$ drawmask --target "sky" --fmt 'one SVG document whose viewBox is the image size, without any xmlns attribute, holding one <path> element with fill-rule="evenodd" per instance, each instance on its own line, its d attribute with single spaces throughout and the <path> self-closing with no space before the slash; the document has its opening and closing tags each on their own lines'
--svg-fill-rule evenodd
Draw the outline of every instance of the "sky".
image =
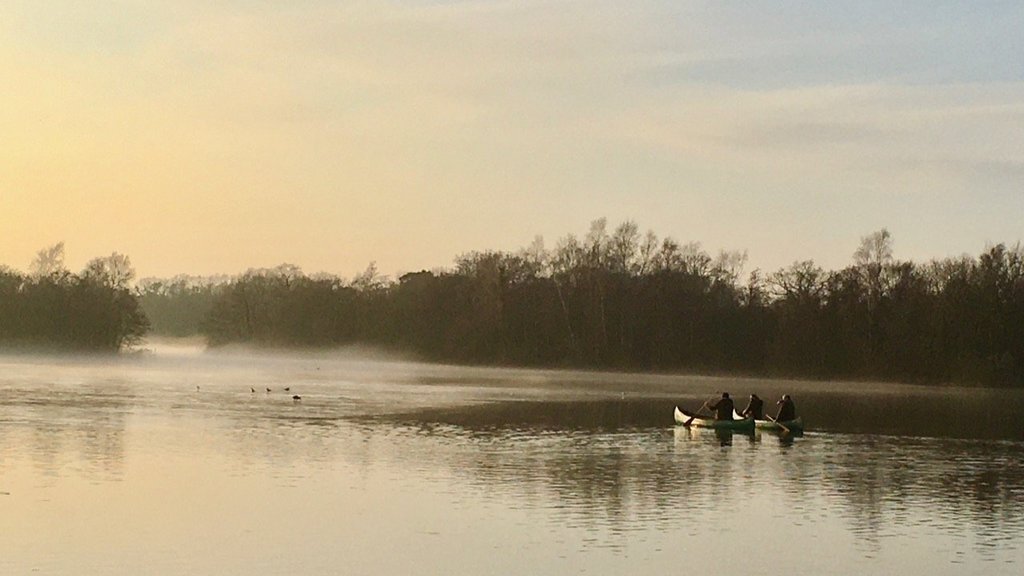
<svg viewBox="0 0 1024 576">
<path fill-rule="evenodd" d="M 69 269 L 115 251 L 129 255 L 140 277 L 227 274 L 291 262 L 306 271 L 353 277 L 373 261 L 384 275 L 450 266 L 460 253 L 486 249 L 517 251 L 541 235 L 549 249 L 567 234 L 585 235 L 591 221 L 606 216 L 610 227 L 627 220 L 683 243 L 700 242 L 707 251 L 746 250 L 748 269 L 774 270 L 806 258 L 832 270 L 849 264 L 861 238 L 885 226 L 893 235 L 895 257 L 918 261 L 979 252 L 994 243 L 1024 239 L 1024 2 L 765 1 L 524 1 L 120 0 L 4 0 L 0 19 L 0 264 L 25 271 L 39 249 L 64 241 Z"/>
</svg>

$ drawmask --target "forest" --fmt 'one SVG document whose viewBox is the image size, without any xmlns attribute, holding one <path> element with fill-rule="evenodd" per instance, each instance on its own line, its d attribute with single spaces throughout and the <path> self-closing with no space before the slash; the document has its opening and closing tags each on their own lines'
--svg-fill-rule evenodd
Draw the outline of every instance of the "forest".
<svg viewBox="0 0 1024 576">
<path fill-rule="evenodd" d="M 463 254 L 447 269 L 407 273 L 393 280 L 380 276 L 373 265 L 349 281 L 330 274 L 307 275 L 294 265 L 252 270 L 235 277 L 148 279 L 138 282 L 128 257 L 117 253 L 91 260 L 79 274 L 69 272 L 63 264 L 63 243 L 40 251 L 26 275 L 0 266 L 0 347 L 116 351 L 138 344 L 147 332 L 171 336 L 204 336 L 211 347 L 240 343 L 260 347 L 333 347 L 359 343 L 413 354 L 427 361 L 477 364 L 857 379 L 1024 387 L 1024 249 L 997 243 L 980 254 L 917 263 L 895 259 L 891 234 L 883 229 L 863 237 L 847 267 L 829 272 L 808 259 L 767 274 L 757 269 L 742 277 L 747 255 L 737 252 L 708 253 L 699 245 L 643 233 L 629 220 L 612 229 L 600 218 L 582 238 L 569 234 L 548 250 L 541 239 L 515 252 L 482 251 Z"/>
<path fill-rule="evenodd" d="M 548 250 L 540 239 L 515 252 L 483 251 L 460 255 L 450 269 L 412 272 L 391 280 L 378 275 L 373 265 L 350 281 L 324 274 L 309 276 L 293 265 L 251 271 L 234 278 L 209 279 L 189 277 L 141 282 L 136 293 L 157 334 L 204 334 L 211 347 L 235 343 L 271 347 L 325 347 L 362 343 L 414 353 L 425 360 L 474 364 L 696 372 L 1010 386 L 1024 386 L 1024 250 L 998 243 L 980 254 L 918 263 L 894 259 L 892 236 L 884 229 L 863 237 L 846 268 L 828 272 L 807 259 L 768 274 L 756 270 L 741 278 L 747 255 L 736 252 L 708 253 L 699 246 L 641 233 L 636 223 L 626 221 L 612 229 L 600 218 L 583 238 L 569 234 Z"/>
<path fill-rule="evenodd" d="M 131 286 L 135 273 L 127 256 L 116 253 L 91 260 L 80 274 L 71 273 L 64 266 L 64 244 L 60 243 L 39 252 L 28 275 L 0 266 L 0 349 L 46 349 L 93 351 L 118 351 L 125 347 L 138 343 L 149 327 L 147 318 L 140 306 L 136 290 Z"/>
</svg>

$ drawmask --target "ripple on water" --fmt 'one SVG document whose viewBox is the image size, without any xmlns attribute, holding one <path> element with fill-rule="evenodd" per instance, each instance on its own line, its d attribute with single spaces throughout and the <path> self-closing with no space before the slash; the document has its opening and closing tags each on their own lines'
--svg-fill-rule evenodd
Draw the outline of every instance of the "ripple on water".
<svg viewBox="0 0 1024 576">
<path fill-rule="evenodd" d="M 559 573 L 578 568 L 605 574 L 678 570 L 679 561 L 735 554 L 743 548 L 790 555 L 803 573 L 903 573 L 908 561 L 920 572 L 950 573 L 949 565 L 974 573 L 1017 574 L 1024 545 L 1024 442 L 851 433 L 842 426 L 792 439 L 770 434 L 718 434 L 670 426 L 671 395 L 604 399 L 618 376 L 600 376 L 595 389 L 573 400 L 572 387 L 586 384 L 583 375 L 561 381 L 557 374 L 502 384 L 502 372 L 426 370 L 361 367 L 349 375 L 341 364 L 327 365 L 316 375 L 300 360 L 285 363 L 239 362 L 223 366 L 199 360 L 163 369 L 118 368 L 114 375 L 95 365 L 20 365 L 0 372 L 0 489 L 4 490 L 0 532 L 9 536 L 0 572 L 109 573 L 111 561 L 97 556 L 112 542 L 128 543 L 118 550 L 125 566 L 166 573 L 224 573 L 216 568 L 238 566 L 247 574 L 289 573 L 281 557 L 300 557 L 302 574 L 331 574 L 342 564 L 357 573 L 423 573 L 448 565 L 449 572 L 479 573 L 499 564 L 517 566 L 524 573 Z M 250 393 L 249 388 L 301 388 L 301 404 L 282 394 Z M 800 402 L 811 413 L 824 403 L 824 396 Z"/>
</svg>

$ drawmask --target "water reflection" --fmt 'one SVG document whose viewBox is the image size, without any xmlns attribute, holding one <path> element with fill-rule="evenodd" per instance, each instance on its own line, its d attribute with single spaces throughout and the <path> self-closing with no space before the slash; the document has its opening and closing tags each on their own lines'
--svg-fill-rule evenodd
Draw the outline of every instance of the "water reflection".
<svg viewBox="0 0 1024 576">
<path fill-rule="evenodd" d="M 933 570 L 958 562 L 979 571 L 1018 573 L 1024 548 L 1024 449 L 1012 428 L 1020 396 L 1000 393 L 1006 413 L 993 414 L 979 437 L 956 422 L 976 421 L 991 407 L 992 391 L 963 391 L 963 401 L 951 409 L 951 392 L 903 387 L 813 392 L 791 382 L 736 381 L 729 387 L 792 391 L 812 431 L 803 436 L 690 429 L 672 426 L 671 406 L 706 398 L 706 388 L 723 382 L 658 380 L 649 397 L 640 394 L 637 376 L 599 375 L 592 390 L 581 375 L 456 369 L 448 380 L 440 367 L 360 365 L 350 373 L 342 364 L 236 362 L 223 365 L 199 360 L 194 363 L 162 362 L 112 367 L 86 362 L 56 365 L 7 363 L 0 372 L 0 484 L 6 516 L 0 527 L 20 526 L 21 552 L 0 560 L 0 573 L 16 573 L 42 550 L 60 550 L 46 518 L 61 518 L 60 510 L 78 510 L 84 529 L 118 525 L 125 514 L 162 519 L 170 529 L 144 523 L 121 537 L 140 538 L 134 561 L 166 566 L 162 540 L 187 544 L 192 529 L 213 530 L 215 538 L 248 547 L 254 524 L 285 539 L 290 530 L 329 545 L 307 551 L 303 574 L 330 573 L 337 565 L 331 542 L 347 542 L 345 561 L 374 568 L 392 551 L 387 538 L 364 536 L 397 533 L 420 544 L 420 557 L 445 544 L 435 540 L 449 528 L 460 534 L 451 551 L 472 567 L 472 549 L 493 550 L 499 545 L 469 527 L 482 525 L 500 534 L 511 559 L 527 548 L 535 558 L 597 558 L 590 572 L 622 573 L 639 554 L 650 571 L 678 567 L 677 547 L 705 555 L 729 552 L 730 542 L 759 542 L 766 549 L 796 552 L 815 544 L 799 567 L 842 573 L 902 571 L 901 554 Z M 60 543 L 85 556 L 100 548 L 83 535 Z M 894 427 L 892 412 L 919 414 L 896 434 L 880 433 Z M 299 403 L 282 394 L 249 392 L 287 386 L 303 393 Z M 196 556 L 208 574 L 222 550 Z M 540 560 L 525 571 L 561 573 Z M 269 574 L 290 572 L 263 556 Z M 67 555 L 57 566 L 77 565 L 70 551 Z"/>
<path fill-rule="evenodd" d="M 575 404 L 576 413 L 567 405 L 489 406 L 434 412 L 423 418 L 460 422 L 431 429 L 446 437 L 458 436 L 461 429 L 476 448 L 452 462 L 458 472 L 492 488 L 500 487 L 526 499 L 538 494 L 556 498 L 563 513 L 628 531 L 636 517 L 655 524 L 672 523 L 679 505 L 701 517 L 721 514 L 729 498 L 747 502 L 772 493 L 806 523 L 821 522 L 823 516 L 842 519 L 855 538 L 857 549 L 871 557 L 879 553 L 885 540 L 905 538 L 922 531 L 970 538 L 976 550 L 1020 551 L 1020 534 L 1024 526 L 1024 445 L 1017 442 L 887 436 L 812 433 L 804 437 L 775 433 L 750 433 L 678 427 L 670 428 L 672 452 L 664 452 L 663 431 L 635 427 L 646 412 L 644 406 L 614 410 L 608 402 Z M 509 436 L 494 419 L 530 422 L 517 436 Z M 555 434 L 553 422 L 566 414 L 569 434 Z M 525 433 L 548 439 L 538 447 L 521 439 Z"/>
<path fill-rule="evenodd" d="M 126 423 L 133 401 L 132 389 L 123 383 L 106 382 L 101 385 L 49 383 L 41 390 L 33 386 L 4 387 L 0 388 L 0 425 L 0 462 L 6 453 L 16 449 L 30 454 L 41 478 L 55 478 L 68 466 L 75 466 L 78 472 L 91 479 L 109 480 L 118 478 L 122 472 L 125 453 L 124 442 Z"/>
</svg>

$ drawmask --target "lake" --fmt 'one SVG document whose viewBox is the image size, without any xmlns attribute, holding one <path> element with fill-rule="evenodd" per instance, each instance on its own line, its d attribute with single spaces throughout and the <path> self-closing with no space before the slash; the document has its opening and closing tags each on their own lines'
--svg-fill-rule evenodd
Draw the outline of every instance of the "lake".
<svg viewBox="0 0 1024 576">
<path fill-rule="evenodd" d="M 204 353 L 194 347 L 154 346 L 152 352 L 109 358 L 0 355 L 0 574 L 320 575 L 649 574 L 694 570 L 710 573 L 784 571 L 795 574 L 1024 574 L 1024 392 L 884 384 L 454 367 L 395 360 L 355 351 L 301 354 Z M 725 389 L 742 402 L 752 391 L 769 400 L 790 392 L 809 430 L 798 438 L 769 433 L 724 435 L 673 426 L 673 405 L 694 408 Z"/>
</svg>

